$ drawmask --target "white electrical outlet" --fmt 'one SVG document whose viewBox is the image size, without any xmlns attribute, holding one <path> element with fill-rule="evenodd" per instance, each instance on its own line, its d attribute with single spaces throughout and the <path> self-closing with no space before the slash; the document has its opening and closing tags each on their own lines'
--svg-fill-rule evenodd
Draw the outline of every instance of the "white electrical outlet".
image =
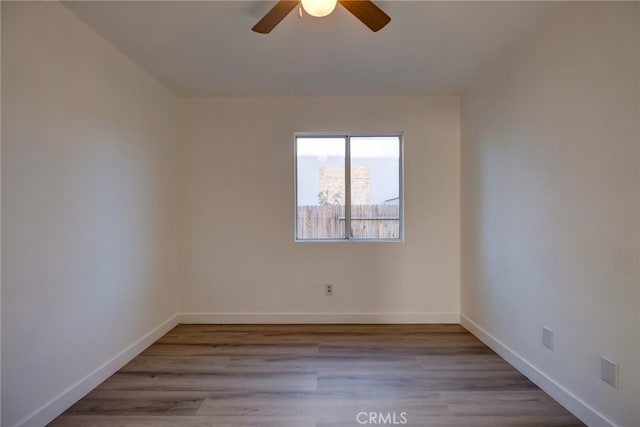
<svg viewBox="0 0 640 427">
<path fill-rule="evenodd" d="M 603 356 L 601 358 L 601 379 L 615 388 L 618 388 L 618 380 L 619 376 L 618 371 L 618 364 L 615 362 Z"/>
<path fill-rule="evenodd" d="M 553 332 L 550 328 L 542 326 L 542 344 L 546 347 L 552 350 L 553 350 Z"/>
<path fill-rule="evenodd" d="M 333 294 L 334 288 L 334 284 L 332 283 L 326 283 L 325 286 L 325 295 L 328 296 L 332 296 Z"/>
</svg>

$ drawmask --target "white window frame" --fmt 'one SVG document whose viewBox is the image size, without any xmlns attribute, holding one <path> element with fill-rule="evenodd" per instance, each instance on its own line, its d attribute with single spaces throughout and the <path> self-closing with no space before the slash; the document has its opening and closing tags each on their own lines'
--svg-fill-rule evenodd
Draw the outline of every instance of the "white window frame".
<svg viewBox="0 0 640 427">
<path fill-rule="evenodd" d="M 405 229 L 404 218 L 404 136 L 402 132 L 377 133 L 350 133 L 340 132 L 336 133 L 314 132 L 295 132 L 294 138 L 294 241 L 298 243 L 315 242 L 404 242 Z M 399 238 L 388 239 L 372 238 L 355 238 L 351 236 L 351 173 L 350 148 L 351 138 L 365 138 L 367 137 L 398 137 L 399 143 Z M 297 215 L 298 213 L 298 169 L 297 142 L 298 138 L 345 138 L 345 237 L 339 239 L 335 238 L 319 239 L 298 239 Z"/>
</svg>

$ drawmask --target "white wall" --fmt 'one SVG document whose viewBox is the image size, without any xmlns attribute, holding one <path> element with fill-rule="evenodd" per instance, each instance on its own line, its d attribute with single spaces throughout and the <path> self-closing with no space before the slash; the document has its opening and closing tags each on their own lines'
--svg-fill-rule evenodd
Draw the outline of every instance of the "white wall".
<svg viewBox="0 0 640 427">
<path fill-rule="evenodd" d="M 175 279 L 176 238 L 175 105 L 172 95 L 111 46 L 107 44 L 59 3 L 2 2 L 2 279 L 2 426 L 12 426 L 27 418 L 27 425 L 43 425 L 48 417 L 65 408 L 64 392 L 178 312 Z"/>
<path fill-rule="evenodd" d="M 459 102 L 457 97 L 290 97 L 244 98 L 181 99 L 179 108 L 182 163 L 181 197 L 182 279 L 183 291 L 182 312 L 205 314 L 183 317 L 189 321 L 458 321 L 459 305 Z M 405 135 L 405 157 L 406 241 L 401 243 L 294 243 L 293 137 L 295 131 L 359 131 L 376 132 L 403 131 Z M 335 296 L 324 297 L 324 282 L 335 282 Z"/>
<path fill-rule="evenodd" d="M 1 366 L 1 357 L 2 353 L 1 348 L 1 342 L 2 318 L 1 311 L 2 279 L 2 270 L 1 266 L 2 262 L 1 249 L 1 244 L 0 247 L 0 368 Z M 2 396 L 1 389 L 2 391 L 1 382 L 1 367 L 0 369 L 0 424 L 2 419 Z M 0 134 L 0 189 L 1 187 L 1 144 L 1 131 Z M 1 110 L 2 110 L 0 101 L 0 130 L 1 128 L 1 121 L 2 115 Z M 2 17 L 2 7 L 0 7 L 0 24 Z M 0 197 L 0 224 L 1 222 L 1 195 Z M 1 65 L 0 68 L 0 82 L 2 81 L 1 76 Z M 0 228 L 0 243 L 1 241 L 1 226 Z M 2 91 L 0 86 L 0 100 Z M 0 55 L 1 53 L 1 45 L 0 47 Z"/>
<path fill-rule="evenodd" d="M 463 98 L 462 156 L 463 184 L 463 246 L 462 312 L 464 323 L 530 373 L 593 426 L 607 422 L 595 412 L 621 426 L 638 427 L 639 418 L 639 256 L 640 208 L 639 115 L 639 5 L 635 3 L 601 3 L 570 3 L 544 21 L 537 30 Z M 600 354 L 613 359 L 620 364 L 620 389 L 615 389 L 598 379 Z M 540 345 L 542 324 L 555 331 L 555 349 L 551 352 Z"/>
</svg>

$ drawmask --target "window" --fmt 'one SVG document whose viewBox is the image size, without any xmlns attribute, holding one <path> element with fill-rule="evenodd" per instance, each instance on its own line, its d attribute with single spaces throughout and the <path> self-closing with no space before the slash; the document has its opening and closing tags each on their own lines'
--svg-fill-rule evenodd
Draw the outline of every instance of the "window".
<svg viewBox="0 0 640 427">
<path fill-rule="evenodd" d="M 296 221 L 295 237 L 297 241 L 340 240 L 365 240 L 398 241 L 403 240 L 403 213 L 402 136 L 398 134 L 369 136 L 341 134 L 297 134 L 295 138 L 295 163 Z"/>
</svg>

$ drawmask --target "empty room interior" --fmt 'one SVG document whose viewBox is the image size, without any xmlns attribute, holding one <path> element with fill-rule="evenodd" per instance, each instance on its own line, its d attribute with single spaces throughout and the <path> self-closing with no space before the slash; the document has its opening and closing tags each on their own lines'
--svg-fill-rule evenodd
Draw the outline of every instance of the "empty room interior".
<svg viewBox="0 0 640 427">
<path fill-rule="evenodd" d="M 5 427 L 79 426 L 204 427 L 344 427 L 366 425 L 399 425 L 429 427 L 640 427 L 640 2 L 522 1 L 121 1 L 1 1 L 1 425 Z"/>
</svg>

